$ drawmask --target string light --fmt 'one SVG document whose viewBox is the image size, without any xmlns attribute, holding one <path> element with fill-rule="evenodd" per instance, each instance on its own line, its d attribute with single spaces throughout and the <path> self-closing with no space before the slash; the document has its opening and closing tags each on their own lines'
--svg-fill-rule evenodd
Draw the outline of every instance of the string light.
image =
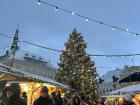
<svg viewBox="0 0 140 105">
<path fill-rule="evenodd" d="M 63 51 L 64 50 L 60 50 L 47 47 L 40 45 L 38 45 L 38 44 L 27 41 L 17 41 L 26 45 L 32 46 L 30 45 L 34 46 L 44 49 L 48 50 L 52 50 L 53 51 L 62 53 Z M 110 54 L 112 55 L 104 55 L 94 54 L 96 55 L 92 54 L 87 54 L 88 56 L 99 57 L 105 57 L 103 58 L 110 57 L 127 57 L 136 56 L 140 56 L 140 53 L 136 54 L 129 54 L 115 55 Z M 10 37 L 6 35 L 5 37 L 12 38 L 14 37 Z M 5 48 L 6 49 L 8 49 L 9 46 Z M 137 32 L 136 35 L 138 35 Z"/>
<path fill-rule="evenodd" d="M 130 57 L 133 58 L 133 56 Z"/>
<path fill-rule="evenodd" d="M 125 57 L 136 56 L 140 56 L 140 54 L 130 54 L 116 55 L 99 55 L 87 54 L 87 55 L 95 57 L 105 57 L 103 58 L 110 57 L 123 57 L 121 58 Z M 59 52 L 63 52 L 63 50 L 60 50 L 46 47 L 33 43 L 32 42 L 24 41 L 25 43 L 30 45 L 37 46 L 37 47 L 45 49 L 54 51 Z"/>
<path fill-rule="evenodd" d="M 13 37 L 6 35 L 2 33 L 0 33 L 0 37 L 1 36 L 12 39 Z"/>
<path fill-rule="evenodd" d="M 75 15 L 74 11 L 73 13 L 72 11 L 72 15 Z"/>
<path fill-rule="evenodd" d="M 42 4 L 41 3 L 41 0 L 38 0 L 38 5 Z"/>
<path fill-rule="evenodd" d="M 54 7 L 56 8 L 53 10 L 58 11 L 58 7 Z"/>
<path fill-rule="evenodd" d="M 99 22 L 99 24 L 104 24 L 101 22 Z"/>
<path fill-rule="evenodd" d="M 121 58 L 124 58 L 124 56 L 121 56 Z"/>
<path fill-rule="evenodd" d="M 112 29 L 114 32 L 115 28 L 115 27 L 113 27 Z"/>
<path fill-rule="evenodd" d="M 126 29 L 124 29 L 128 32 L 130 30 Z"/>
<path fill-rule="evenodd" d="M 88 17 L 87 19 L 86 17 L 85 21 L 89 21 Z"/>
<path fill-rule="evenodd" d="M 87 21 L 89 21 L 89 20 L 93 22 L 100 23 L 98 24 L 104 25 L 108 27 L 111 27 L 112 29 L 113 30 L 118 29 L 116 30 L 124 31 L 130 33 L 134 35 L 137 34 L 135 35 L 140 35 L 140 34 L 132 31 L 130 31 L 127 29 L 126 29 L 119 27 L 106 23 L 105 23 L 102 21 L 101 21 L 87 17 L 88 16 L 84 16 L 82 15 L 71 11 L 57 6 L 46 2 L 45 1 L 37 0 L 40 1 L 39 3 L 39 5 L 41 1 L 42 4 L 44 4 L 48 6 L 55 7 L 56 12 L 57 11 L 59 7 L 59 11 L 60 10 L 64 12 L 69 13 L 73 15 L 75 15 L 81 18 L 83 18 Z"/>
<path fill-rule="evenodd" d="M 137 36 L 137 34 L 134 35 Z"/>
</svg>

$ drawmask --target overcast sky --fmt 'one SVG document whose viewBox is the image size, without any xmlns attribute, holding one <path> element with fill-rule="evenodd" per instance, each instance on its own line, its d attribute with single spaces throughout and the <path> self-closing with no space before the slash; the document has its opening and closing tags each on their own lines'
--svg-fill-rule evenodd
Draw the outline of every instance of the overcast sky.
<svg viewBox="0 0 140 105">
<path fill-rule="evenodd" d="M 140 40 L 140 36 L 135 36 L 125 32 L 115 30 L 115 31 L 108 27 L 100 25 L 96 23 L 89 21 L 87 22 L 81 18 L 73 16 L 64 12 L 58 10 L 56 13 L 53 8 L 45 5 L 38 5 L 36 0 L 0 0 L 0 32 L 13 37 L 18 22 L 20 22 L 19 31 L 20 29 L 20 40 L 27 40 L 44 46 L 61 50 L 65 48 L 64 44 L 67 40 L 71 31 L 75 28 L 83 34 L 85 40 L 88 44 L 87 52 L 91 54 L 121 54 L 140 53 L 140 46 L 139 44 Z M 130 30 L 140 33 L 140 13 L 139 15 L 140 5 L 139 7 L 140 1 L 138 0 L 43 0 L 45 1 L 66 9 L 77 12 L 78 13 L 110 24 L 114 24 L 120 27 L 128 28 Z M 95 62 L 97 67 L 111 67 L 109 68 L 97 68 L 98 73 L 101 75 L 110 70 L 114 69 L 113 67 L 122 67 L 125 65 L 133 65 L 130 57 L 118 58 L 113 58 L 95 57 L 97 58 L 92 58 Z M 49 60 L 50 59 L 52 64 L 57 68 L 57 62 L 59 62 L 59 57 L 60 53 L 42 49 L 36 47 L 21 45 L 21 50 L 26 50 L 31 52 L 42 56 Z M 0 49 L 3 49 L 8 46 L 11 42 L 11 40 L 0 36 Z M 134 59 L 134 65 L 140 65 L 140 57 L 136 56 Z M 109 42 L 111 44 L 105 44 Z M 117 40 L 122 39 L 119 41 Z M 101 46 L 104 45 L 106 46 Z"/>
</svg>

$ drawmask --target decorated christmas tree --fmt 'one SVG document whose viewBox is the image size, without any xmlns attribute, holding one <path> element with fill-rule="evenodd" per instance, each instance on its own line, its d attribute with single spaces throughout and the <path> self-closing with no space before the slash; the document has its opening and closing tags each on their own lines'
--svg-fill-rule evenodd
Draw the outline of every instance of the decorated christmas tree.
<svg viewBox="0 0 140 105">
<path fill-rule="evenodd" d="M 97 75 L 96 71 L 95 64 L 91 59 L 89 55 L 86 52 L 87 44 L 84 40 L 82 35 L 75 30 L 77 29 L 74 29 L 70 35 L 70 37 L 69 38 L 65 44 L 66 49 L 62 53 L 60 56 L 60 60 L 57 76 L 56 74 L 56 79 L 60 82 L 68 85 L 77 92 L 82 93 L 84 93 L 84 95 L 91 97 L 95 99 L 95 98 L 97 95 L 97 84 L 98 86 L 97 79 Z"/>
</svg>

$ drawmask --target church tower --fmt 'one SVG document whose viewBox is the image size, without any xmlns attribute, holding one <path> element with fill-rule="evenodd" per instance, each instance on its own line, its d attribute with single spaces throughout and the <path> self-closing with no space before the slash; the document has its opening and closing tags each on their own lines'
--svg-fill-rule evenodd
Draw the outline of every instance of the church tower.
<svg viewBox="0 0 140 105">
<path fill-rule="evenodd" d="M 19 38 L 18 37 L 19 31 L 18 26 L 15 32 L 15 36 L 14 36 L 12 44 L 10 50 L 12 53 L 15 53 L 16 50 L 19 50 L 18 41 L 19 43 Z"/>
</svg>

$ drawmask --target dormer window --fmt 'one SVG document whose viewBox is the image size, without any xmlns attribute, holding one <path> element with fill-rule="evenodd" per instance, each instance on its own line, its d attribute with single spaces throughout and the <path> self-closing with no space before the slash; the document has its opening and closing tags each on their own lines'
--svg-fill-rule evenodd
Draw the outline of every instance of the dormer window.
<svg viewBox="0 0 140 105">
<path fill-rule="evenodd" d="M 35 56 L 32 56 L 32 58 L 35 58 Z"/>
<path fill-rule="evenodd" d="M 25 56 L 29 56 L 26 52 Z"/>
<path fill-rule="evenodd" d="M 39 60 L 42 60 L 41 56 L 40 58 L 39 56 Z"/>
</svg>

